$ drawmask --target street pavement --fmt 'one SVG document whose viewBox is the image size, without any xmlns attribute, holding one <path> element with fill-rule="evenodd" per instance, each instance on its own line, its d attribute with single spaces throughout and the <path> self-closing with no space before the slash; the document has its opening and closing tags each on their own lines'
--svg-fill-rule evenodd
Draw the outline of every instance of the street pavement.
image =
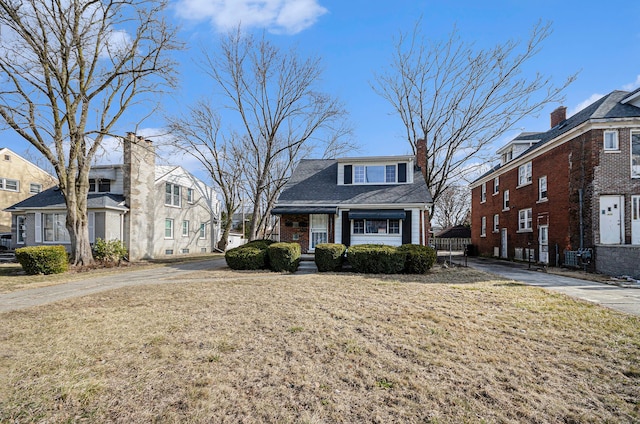
<svg viewBox="0 0 640 424">
<path fill-rule="evenodd" d="M 84 280 L 31 289 L 17 291 L 5 294 L 0 294 L 0 313 L 51 303 L 69 298 L 83 296 L 113 289 L 124 287 L 152 284 L 172 283 L 182 275 L 198 271 L 218 268 L 226 266 L 224 258 L 195 261 L 135 271 L 125 271 L 106 276 L 92 278 Z"/>
<path fill-rule="evenodd" d="M 640 316 L 640 288 L 627 288 L 548 273 L 535 269 L 529 269 L 527 264 L 521 264 L 500 260 L 472 257 L 467 258 L 469 267 L 534 286 L 540 287 L 588 301 L 619 311 Z"/>
</svg>

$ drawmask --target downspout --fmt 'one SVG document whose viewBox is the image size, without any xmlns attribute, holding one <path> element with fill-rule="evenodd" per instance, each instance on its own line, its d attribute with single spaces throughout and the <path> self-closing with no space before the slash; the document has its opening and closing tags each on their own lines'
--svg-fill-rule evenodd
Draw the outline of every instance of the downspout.
<svg viewBox="0 0 640 424">
<path fill-rule="evenodd" d="M 579 217 L 580 239 L 580 249 L 583 249 L 584 245 L 584 233 L 583 212 L 583 189 L 578 189 L 579 195 Z"/>
</svg>

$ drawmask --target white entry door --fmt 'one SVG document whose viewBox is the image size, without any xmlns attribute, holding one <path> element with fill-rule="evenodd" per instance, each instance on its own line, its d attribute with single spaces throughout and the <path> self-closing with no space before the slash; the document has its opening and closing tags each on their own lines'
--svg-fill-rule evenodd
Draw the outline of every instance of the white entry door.
<svg viewBox="0 0 640 424">
<path fill-rule="evenodd" d="M 623 220 L 623 214 L 624 202 L 622 196 L 600 196 L 600 244 L 622 244 L 622 236 L 624 227 Z"/>
<path fill-rule="evenodd" d="M 502 258 L 506 258 L 508 257 L 507 242 L 507 228 L 502 228 L 501 231 L 501 244 L 500 257 Z"/>
<path fill-rule="evenodd" d="M 548 234 L 548 225 L 542 225 L 538 227 L 539 231 L 538 240 L 539 238 L 539 261 L 542 263 L 549 263 L 549 257 Z"/>
<path fill-rule="evenodd" d="M 328 215 L 324 214 L 310 214 L 310 250 L 315 250 L 315 245 L 323 243 L 327 243 L 328 237 Z"/>
<path fill-rule="evenodd" d="M 640 245 L 640 196 L 632 196 L 631 225 L 631 239 L 632 237 L 631 243 L 635 245 Z"/>
</svg>

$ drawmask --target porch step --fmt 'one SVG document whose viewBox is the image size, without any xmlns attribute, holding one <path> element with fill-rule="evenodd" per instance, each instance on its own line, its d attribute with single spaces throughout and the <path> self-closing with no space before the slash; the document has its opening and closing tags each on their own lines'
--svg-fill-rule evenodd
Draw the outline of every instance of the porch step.
<svg viewBox="0 0 640 424">
<path fill-rule="evenodd" d="M 313 254 L 303 254 L 297 270 L 295 273 L 298 274 L 306 274 L 317 273 L 318 271 L 317 267 L 315 263 L 315 259 Z"/>
</svg>

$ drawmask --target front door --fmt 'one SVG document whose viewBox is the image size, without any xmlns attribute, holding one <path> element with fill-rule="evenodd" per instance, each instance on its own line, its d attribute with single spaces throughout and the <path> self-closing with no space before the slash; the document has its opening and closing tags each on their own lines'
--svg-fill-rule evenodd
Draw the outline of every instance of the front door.
<svg viewBox="0 0 640 424">
<path fill-rule="evenodd" d="M 328 237 L 328 215 L 324 214 L 310 214 L 310 250 L 314 252 L 316 244 L 327 243 Z"/>
<path fill-rule="evenodd" d="M 542 263 L 549 263 L 548 237 L 548 225 L 540 225 L 539 228 L 539 233 L 538 237 L 539 241 L 539 261 Z"/>
<path fill-rule="evenodd" d="M 631 243 L 635 245 L 640 245 L 640 196 L 632 196 L 631 227 L 632 237 Z"/>
<path fill-rule="evenodd" d="M 622 213 L 624 205 L 623 200 L 620 196 L 600 196 L 600 244 L 622 244 L 623 222 L 623 215 Z"/>
<path fill-rule="evenodd" d="M 501 246 L 500 257 L 505 259 L 508 257 L 507 248 L 507 228 L 502 228 L 501 231 Z"/>
</svg>

